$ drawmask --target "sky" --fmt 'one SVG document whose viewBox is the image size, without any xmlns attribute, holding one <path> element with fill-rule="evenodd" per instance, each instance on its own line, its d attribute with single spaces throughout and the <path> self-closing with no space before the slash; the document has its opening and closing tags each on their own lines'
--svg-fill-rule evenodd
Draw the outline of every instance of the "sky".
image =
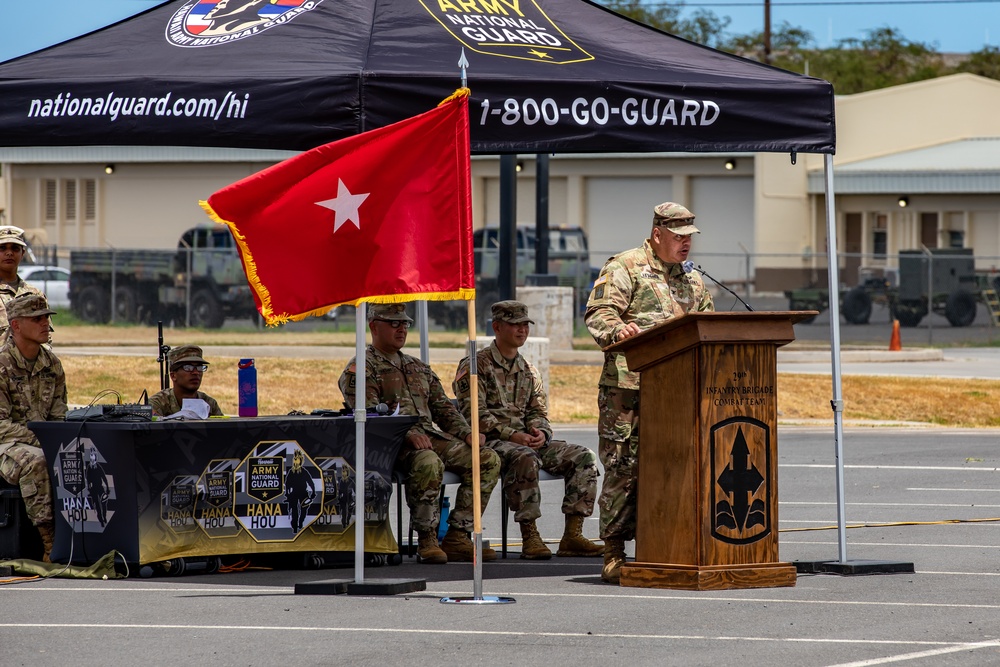
<svg viewBox="0 0 1000 667">
<path fill-rule="evenodd" d="M 866 31 L 887 26 L 895 28 L 908 40 L 923 43 L 941 52 L 970 52 L 1000 44 L 1000 0 L 771 0 L 771 22 L 774 30 L 784 22 L 809 30 L 819 47 L 830 47 L 843 38 L 864 38 Z M 32 3 L 14 3 L 14 8 L 4 12 L 0 25 L 0 62 L 19 56 L 97 29 L 160 4 L 161 0 L 32 0 Z M 738 34 L 762 31 L 764 19 L 763 0 L 686 0 L 687 13 L 698 7 L 706 8 L 718 15 L 732 18 L 727 32 Z"/>
</svg>

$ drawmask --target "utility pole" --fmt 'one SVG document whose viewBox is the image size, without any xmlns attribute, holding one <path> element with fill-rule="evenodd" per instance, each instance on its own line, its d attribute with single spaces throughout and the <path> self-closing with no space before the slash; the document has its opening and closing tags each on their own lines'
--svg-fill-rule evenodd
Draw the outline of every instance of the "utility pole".
<svg viewBox="0 0 1000 667">
<path fill-rule="evenodd" d="M 771 5 L 770 0 L 764 0 L 764 30 L 763 34 L 764 50 L 764 56 L 763 60 L 765 64 L 771 64 L 771 55 L 772 51 L 771 44 Z"/>
</svg>

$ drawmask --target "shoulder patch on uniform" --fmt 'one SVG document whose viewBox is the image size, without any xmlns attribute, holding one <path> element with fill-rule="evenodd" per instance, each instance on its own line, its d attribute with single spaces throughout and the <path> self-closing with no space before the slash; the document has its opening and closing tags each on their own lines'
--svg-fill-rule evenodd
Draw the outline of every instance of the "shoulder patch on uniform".
<svg viewBox="0 0 1000 667">
<path fill-rule="evenodd" d="M 468 374 L 469 370 L 469 366 L 462 364 L 464 365 L 460 366 L 456 375 L 455 382 L 459 381 Z"/>
<path fill-rule="evenodd" d="M 348 372 L 352 373 L 356 373 L 356 363 L 352 363 L 348 368 Z"/>
<path fill-rule="evenodd" d="M 607 274 L 602 273 L 597 279 L 594 283 L 594 287 L 602 285 L 606 283 L 608 278 Z"/>
</svg>

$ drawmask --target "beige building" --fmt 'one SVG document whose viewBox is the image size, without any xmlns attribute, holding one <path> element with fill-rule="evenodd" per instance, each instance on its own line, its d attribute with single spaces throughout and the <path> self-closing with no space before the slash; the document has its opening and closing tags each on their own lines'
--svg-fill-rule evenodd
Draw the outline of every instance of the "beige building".
<svg viewBox="0 0 1000 667">
<path fill-rule="evenodd" d="M 861 269 L 892 269 L 897 250 L 921 247 L 972 246 L 982 269 L 1000 261 L 1000 133 L 1000 82 L 964 74 L 837 98 L 838 144 L 834 174 L 839 250 L 850 254 L 841 261 L 842 282 L 854 285 Z M 816 154 L 644 154 L 554 155 L 550 161 L 550 225 L 582 226 L 589 235 L 592 265 L 599 266 L 611 254 L 638 244 L 648 234 L 652 206 L 667 199 L 683 202 L 697 214 L 704 233 L 695 240 L 696 259 L 715 276 L 738 285 L 749 278 L 757 292 L 774 292 L 811 283 L 825 284 L 826 246 L 823 157 Z M 66 250 L 75 247 L 174 247 L 183 230 L 208 221 L 197 202 L 220 188 L 293 154 L 281 151 L 144 147 L 84 147 L 76 148 L 0 148 L 0 203 L 5 221 L 32 230 L 38 240 Z M 475 227 L 499 224 L 499 160 L 493 156 L 473 158 L 473 202 Z M 525 225 L 535 223 L 535 156 L 519 156 L 517 220 Z"/>
</svg>

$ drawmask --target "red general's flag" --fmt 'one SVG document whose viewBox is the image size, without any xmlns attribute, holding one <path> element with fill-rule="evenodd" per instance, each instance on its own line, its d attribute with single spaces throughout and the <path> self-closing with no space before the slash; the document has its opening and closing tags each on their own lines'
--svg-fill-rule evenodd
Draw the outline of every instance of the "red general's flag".
<svg viewBox="0 0 1000 667">
<path fill-rule="evenodd" d="M 397 123 L 319 147 L 282 162 L 216 192 L 202 206 L 214 220 L 229 226 L 239 247 L 244 268 L 260 312 L 269 326 L 320 314 L 344 303 L 474 299 L 471 207 L 468 90 L 464 88 L 431 111 Z"/>
</svg>

